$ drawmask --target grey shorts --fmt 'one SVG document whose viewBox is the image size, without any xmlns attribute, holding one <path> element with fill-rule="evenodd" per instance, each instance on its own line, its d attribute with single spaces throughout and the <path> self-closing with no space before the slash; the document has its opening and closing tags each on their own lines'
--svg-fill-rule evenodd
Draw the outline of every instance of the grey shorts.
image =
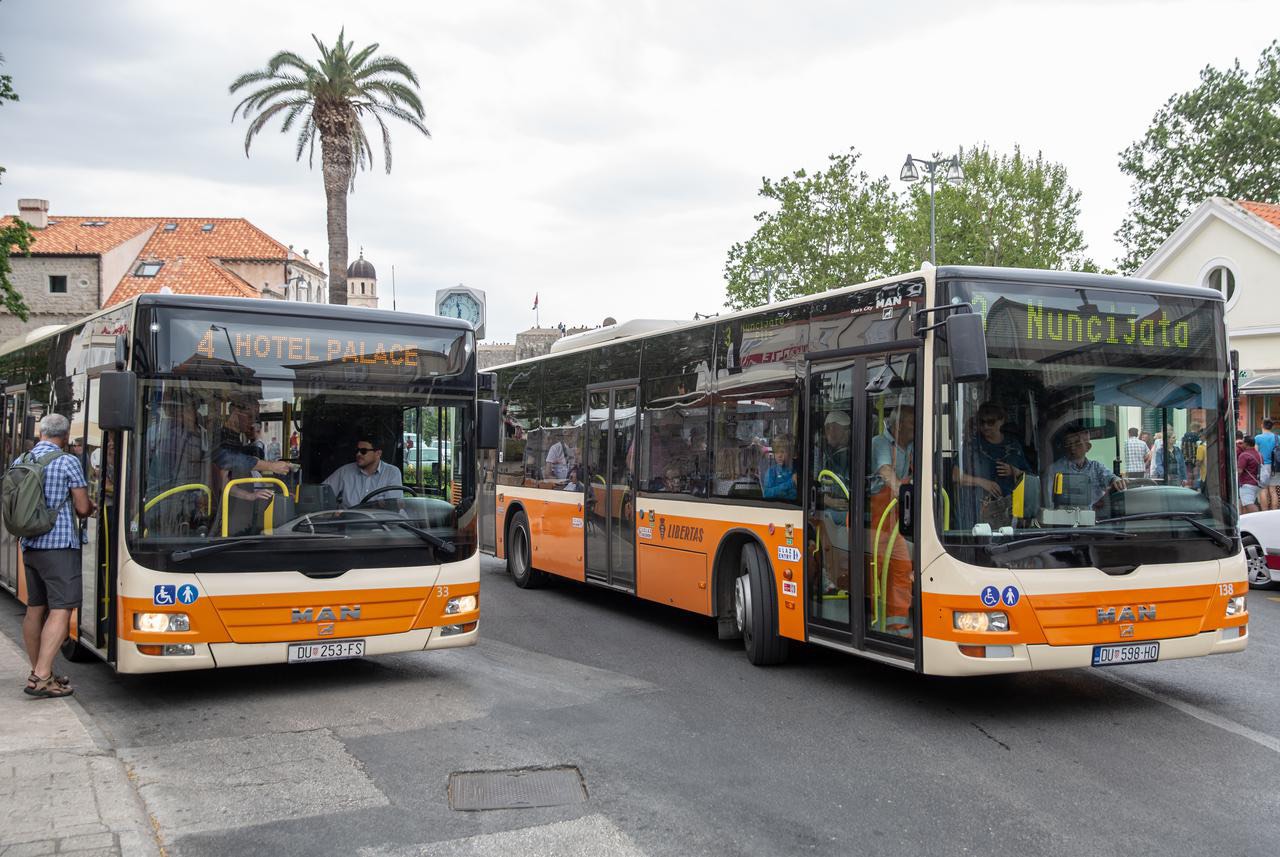
<svg viewBox="0 0 1280 857">
<path fill-rule="evenodd" d="M 72 609 L 80 606 L 82 598 L 81 549 L 24 549 L 23 554 L 27 586 L 27 605 L 32 606 L 47 606 L 53 609 Z"/>
</svg>

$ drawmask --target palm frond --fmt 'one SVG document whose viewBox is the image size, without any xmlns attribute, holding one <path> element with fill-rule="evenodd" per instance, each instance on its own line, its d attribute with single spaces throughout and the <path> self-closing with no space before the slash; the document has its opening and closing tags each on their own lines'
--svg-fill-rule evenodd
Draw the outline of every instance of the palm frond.
<svg viewBox="0 0 1280 857">
<path fill-rule="evenodd" d="M 389 74 L 403 77 L 416 86 L 420 82 L 411 68 L 401 60 L 393 56 L 383 55 L 362 66 L 355 66 L 357 72 L 355 76 L 357 80 L 363 80 L 376 74 Z"/>
</svg>

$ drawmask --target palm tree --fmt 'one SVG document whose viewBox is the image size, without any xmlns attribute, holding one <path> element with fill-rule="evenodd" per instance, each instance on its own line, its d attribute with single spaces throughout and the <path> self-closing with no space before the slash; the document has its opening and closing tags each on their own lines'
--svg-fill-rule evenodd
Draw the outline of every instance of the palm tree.
<svg viewBox="0 0 1280 857">
<path fill-rule="evenodd" d="M 353 53 L 353 42 L 346 41 L 344 28 L 333 46 L 328 48 L 313 34 L 313 39 L 320 52 L 319 62 L 313 65 L 291 51 L 281 51 L 271 58 L 264 69 L 243 74 L 230 85 L 230 93 L 261 84 L 237 105 L 232 115 L 251 120 L 244 141 L 247 158 L 253 137 L 274 117 L 282 116 L 281 133 L 287 133 L 300 122 L 295 155 L 299 161 L 305 150 L 313 167 L 316 136 L 320 141 L 327 210 L 330 303 L 347 304 L 347 193 L 353 189 L 356 171 L 373 166 L 373 153 L 361 121 L 372 115 L 381 131 L 386 172 L 391 172 L 392 158 L 390 137 L 384 116 L 403 120 L 429 138 L 431 134 L 424 123 L 425 111 L 417 93 L 418 77 L 403 61 L 391 56 L 376 56 L 377 42 Z"/>
</svg>

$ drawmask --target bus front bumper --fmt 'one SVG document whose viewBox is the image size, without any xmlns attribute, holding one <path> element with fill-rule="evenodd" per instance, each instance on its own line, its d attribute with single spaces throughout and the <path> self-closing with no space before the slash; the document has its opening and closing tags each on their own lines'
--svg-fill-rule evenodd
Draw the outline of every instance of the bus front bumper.
<svg viewBox="0 0 1280 857">
<path fill-rule="evenodd" d="M 287 663 L 289 642 L 257 643 L 194 643 L 194 655 L 148 655 L 140 652 L 137 644 L 127 640 L 119 640 L 117 655 L 117 671 L 121 673 L 151 673 Z M 365 637 L 364 657 L 407 652 L 453 648 L 475 645 L 479 635 L 478 622 L 473 630 L 449 635 L 441 634 L 439 628 L 417 629 L 402 633 Z M 320 642 L 316 640 L 299 640 L 293 642 Z"/>
<path fill-rule="evenodd" d="M 964 676 L 1087 667 L 1092 667 L 1094 645 L 1057 646 L 1016 644 L 1010 647 L 1013 655 L 1002 657 L 972 657 L 962 653 L 957 642 L 927 637 L 923 641 L 923 672 L 933 675 Z M 1140 642 L 1160 642 L 1158 662 L 1214 654 L 1223 654 L 1245 650 L 1248 641 L 1247 624 L 1204 632 L 1193 636 Z"/>
</svg>

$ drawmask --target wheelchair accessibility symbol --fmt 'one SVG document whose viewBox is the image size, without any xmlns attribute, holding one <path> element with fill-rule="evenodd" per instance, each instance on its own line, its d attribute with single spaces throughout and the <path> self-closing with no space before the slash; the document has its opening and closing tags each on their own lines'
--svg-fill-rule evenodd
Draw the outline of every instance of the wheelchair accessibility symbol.
<svg viewBox="0 0 1280 857">
<path fill-rule="evenodd" d="M 176 602 L 176 586 L 171 584 L 155 585 L 153 595 L 153 604 L 163 606 L 173 606 Z"/>
<path fill-rule="evenodd" d="M 1000 592 L 993 586 L 987 586 L 981 592 L 980 596 L 984 606 L 993 607 L 1000 603 Z"/>
</svg>

